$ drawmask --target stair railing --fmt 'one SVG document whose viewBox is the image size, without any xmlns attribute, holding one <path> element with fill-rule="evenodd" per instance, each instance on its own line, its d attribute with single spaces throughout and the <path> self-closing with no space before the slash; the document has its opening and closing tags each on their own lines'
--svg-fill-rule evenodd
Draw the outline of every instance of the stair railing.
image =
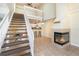
<svg viewBox="0 0 79 59">
<path fill-rule="evenodd" d="M 0 51 L 1 53 L 1 48 L 4 42 L 6 35 L 6 34 L 8 30 L 8 28 L 12 19 L 12 17 L 14 13 L 14 10 L 10 16 L 10 11 L 8 10 L 6 14 L 0 23 Z"/>
<path fill-rule="evenodd" d="M 2 20 L 0 24 L 0 50 L 1 52 L 1 48 L 3 44 L 6 34 L 6 33 L 8 29 L 8 22 L 9 16 L 8 18 L 9 10 Z"/>
<path fill-rule="evenodd" d="M 30 25 L 29 18 L 27 16 L 26 10 L 24 5 L 24 15 L 26 26 L 28 37 L 31 50 L 32 56 L 34 55 L 34 35 L 31 24 Z"/>
<path fill-rule="evenodd" d="M 42 20 L 42 11 L 38 9 L 31 7 L 25 6 L 25 10 L 27 14 L 27 17 L 31 19 L 35 19 L 43 21 Z"/>
</svg>

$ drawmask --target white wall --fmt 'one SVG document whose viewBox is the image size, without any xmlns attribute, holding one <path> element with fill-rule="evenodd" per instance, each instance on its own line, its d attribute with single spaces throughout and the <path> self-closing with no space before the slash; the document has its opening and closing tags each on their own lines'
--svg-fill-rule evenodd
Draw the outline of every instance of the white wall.
<svg viewBox="0 0 79 59">
<path fill-rule="evenodd" d="M 14 3 L 7 3 L 7 4 L 9 11 L 9 16 L 13 15 L 12 14 L 14 10 L 15 12 L 14 7 L 15 6 Z M 9 17 L 9 18 L 10 18 L 11 17 Z"/>
<path fill-rule="evenodd" d="M 1 3 L 0 6 L 0 13 L 5 14 L 7 13 L 8 8 L 5 3 Z"/>
<path fill-rule="evenodd" d="M 70 34 L 71 38 L 71 44 L 79 47 L 79 4 L 71 4 L 70 6 L 73 8 L 70 10 L 74 10 L 73 11 L 70 17 L 71 17 L 71 36 Z"/>
<path fill-rule="evenodd" d="M 78 46 L 79 48 L 79 10 L 76 14 L 72 15 L 72 19 L 71 23 L 72 21 L 71 26 L 71 44 L 74 45 Z"/>
<path fill-rule="evenodd" d="M 43 5 L 41 9 L 43 13 L 43 18 L 44 16 L 43 20 L 50 20 L 46 22 L 45 22 L 43 26 L 42 24 L 42 36 L 49 37 L 51 38 L 52 36 L 52 31 L 53 21 L 56 16 L 56 4 L 54 3 L 47 3 L 43 4 Z"/>
<path fill-rule="evenodd" d="M 54 3 L 46 3 L 42 6 L 41 10 L 43 11 L 43 16 L 45 21 L 46 20 L 56 17 L 56 8 L 55 10 L 56 4 Z"/>
<path fill-rule="evenodd" d="M 4 4 L 0 4 L 0 23 L 2 21 L 3 17 L 7 14 L 8 10 L 8 6 L 7 8 L 6 4 L 2 3 Z"/>
<path fill-rule="evenodd" d="M 70 42 L 72 45 L 79 46 L 79 25 L 78 27 L 79 23 L 79 4 L 75 3 L 77 4 L 69 3 L 71 4 L 65 3 L 61 4 L 63 3 L 59 3 L 57 4 L 56 5 L 56 16 L 57 18 L 56 19 L 60 20 L 61 23 L 57 24 L 56 25 L 55 23 L 53 28 L 58 29 L 65 29 L 69 28 L 70 30 Z"/>
<path fill-rule="evenodd" d="M 54 23 L 53 28 L 60 29 L 66 29 L 70 28 L 70 22 L 69 11 L 70 13 L 69 7 L 67 3 L 57 3 L 56 6 L 56 20 L 59 20 L 61 22 L 57 24 L 55 24 Z"/>
</svg>

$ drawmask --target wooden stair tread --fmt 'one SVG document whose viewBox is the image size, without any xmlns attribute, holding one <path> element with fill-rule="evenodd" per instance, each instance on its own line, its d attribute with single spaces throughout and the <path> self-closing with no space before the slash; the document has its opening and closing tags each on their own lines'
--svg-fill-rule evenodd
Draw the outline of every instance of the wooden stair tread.
<svg viewBox="0 0 79 59">
<path fill-rule="evenodd" d="M 12 28 L 8 29 L 8 31 L 12 31 L 21 30 L 26 30 L 26 28 L 18 28 L 20 29 L 16 28 Z"/>
<path fill-rule="evenodd" d="M 4 52 L 16 49 L 21 48 L 25 46 L 29 46 L 29 43 L 22 43 L 24 44 L 15 45 L 8 47 L 6 47 L 2 48 L 1 52 Z"/>
<path fill-rule="evenodd" d="M 24 19 L 22 19 L 12 18 L 12 20 L 19 20 L 24 21 Z"/>
<path fill-rule="evenodd" d="M 9 32 L 18 32 L 16 33 L 21 32 L 28 32 L 25 30 L 18 30 L 14 31 L 10 30 L 7 32 L 11 33 Z"/>
<path fill-rule="evenodd" d="M 17 37 L 9 37 L 7 38 L 6 39 L 6 40 L 9 39 L 7 40 L 11 39 L 9 40 L 13 39 L 17 39 Z M 20 37 L 20 39 L 23 38 L 28 38 L 28 35 Z"/>
<path fill-rule="evenodd" d="M 17 20 L 19 21 L 15 20 L 10 21 L 13 22 L 22 22 L 20 23 L 24 22 L 25 24 L 25 21 L 21 21 Z"/>
<path fill-rule="evenodd" d="M 25 27 L 26 29 L 26 26 L 10 26 L 10 28 L 17 28 L 15 27 L 20 28 L 24 28 Z"/>
<path fill-rule="evenodd" d="M 30 43 L 29 42 L 28 40 L 22 40 L 24 41 L 19 41 L 8 43 L 4 43 L 4 46 L 3 44 L 2 48 L 7 47 L 9 47 L 15 45 L 26 43 Z"/>
<path fill-rule="evenodd" d="M 10 24 L 13 25 L 25 25 L 27 24 L 23 24 L 19 23 L 21 24 L 17 23 L 15 24 Z"/>
<path fill-rule="evenodd" d="M 27 34 L 27 32 L 19 32 L 19 34 Z M 13 35 L 14 33 L 15 32 L 11 33 L 7 33 L 7 35 Z"/>
<path fill-rule="evenodd" d="M 3 51 L 0 55 L 4 55 L 5 56 L 18 53 L 19 52 L 30 49 L 29 45 L 25 46 L 19 48 L 13 49 L 7 51 Z"/>
<path fill-rule="evenodd" d="M 24 23 L 20 23 L 22 22 L 18 23 L 13 22 L 9 25 L 27 25 Z"/>
<path fill-rule="evenodd" d="M 32 52 L 30 52 L 26 53 L 19 56 L 32 56 L 31 53 Z"/>
<path fill-rule="evenodd" d="M 13 23 L 25 23 L 25 21 L 10 21 Z"/>
<path fill-rule="evenodd" d="M 28 32 L 25 30 L 19 30 L 15 32 L 17 33 L 24 32 Z M 8 31 L 8 33 L 15 33 L 14 31 Z"/>
<path fill-rule="evenodd" d="M 13 22 L 10 24 L 26 24 L 21 22 L 16 23 L 18 22 Z"/>
<path fill-rule="evenodd" d="M 20 52 L 10 55 L 13 56 L 19 56 L 27 54 L 30 56 L 31 55 L 30 50 L 31 49 L 27 50 L 21 51 Z M 29 53 L 30 53 L 30 54 L 29 55 Z"/>
<path fill-rule="evenodd" d="M 11 42 L 9 43 L 14 42 L 15 42 L 15 40 L 11 40 L 7 39 L 7 41 L 5 38 L 4 43 Z M 18 40 L 17 41 L 29 40 L 27 39 L 29 38 L 23 38 Z"/>
<path fill-rule="evenodd" d="M 13 20 L 10 22 L 25 22 L 25 20 L 19 21 L 21 20 Z"/>
<path fill-rule="evenodd" d="M 11 27 L 8 29 L 19 29 L 17 30 L 22 29 L 26 29 L 26 27 Z"/>
<path fill-rule="evenodd" d="M 20 26 L 27 26 L 24 24 L 12 24 L 9 26 L 17 26 L 15 27 Z"/>
<path fill-rule="evenodd" d="M 13 27 L 17 26 L 15 27 L 22 26 L 27 26 L 25 25 L 10 25 L 10 27 L 11 27 L 15 26 Z"/>
</svg>

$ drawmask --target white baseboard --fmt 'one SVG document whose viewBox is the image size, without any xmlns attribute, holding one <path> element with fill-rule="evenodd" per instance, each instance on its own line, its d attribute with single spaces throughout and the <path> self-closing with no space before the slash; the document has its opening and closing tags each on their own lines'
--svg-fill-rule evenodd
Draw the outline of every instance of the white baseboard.
<svg viewBox="0 0 79 59">
<path fill-rule="evenodd" d="M 72 43 L 71 44 L 71 45 L 79 47 L 79 45 Z"/>
</svg>

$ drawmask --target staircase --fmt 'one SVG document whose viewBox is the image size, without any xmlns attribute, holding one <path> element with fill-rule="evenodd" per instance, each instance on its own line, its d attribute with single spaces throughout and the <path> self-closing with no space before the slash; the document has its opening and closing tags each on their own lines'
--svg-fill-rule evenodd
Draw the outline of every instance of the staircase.
<svg viewBox="0 0 79 59">
<path fill-rule="evenodd" d="M 0 56 L 31 56 L 31 53 L 29 43 L 28 37 L 26 29 L 26 27 L 24 19 L 24 15 L 14 13 L 13 18 L 10 25 L 7 33 L 6 36 L 4 43 L 1 50 L 2 50 L 0 54 Z"/>
</svg>

